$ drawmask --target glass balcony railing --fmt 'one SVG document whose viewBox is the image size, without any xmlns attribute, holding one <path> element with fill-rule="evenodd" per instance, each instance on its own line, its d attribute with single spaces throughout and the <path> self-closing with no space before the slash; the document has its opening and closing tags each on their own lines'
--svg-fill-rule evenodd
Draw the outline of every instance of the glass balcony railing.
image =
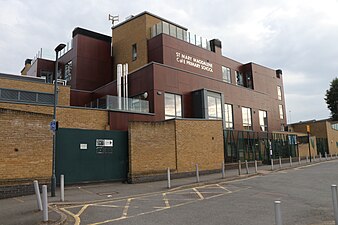
<svg viewBox="0 0 338 225">
<path fill-rule="evenodd" d="M 112 110 L 118 110 L 131 112 L 144 113 L 149 113 L 149 103 L 148 101 L 134 98 L 126 98 L 108 95 L 106 96 L 90 102 L 89 104 L 85 105 L 85 107 L 96 108 Z"/>
<path fill-rule="evenodd" d="M 155 25 L 151 28 L 151 38 L 163 33 L 174 37 L 181 40 L 185 41 L 202 48 L 206 49 L 210 51 L 210 42 L 206 39 L 186 31 L 181 28 L 163 21 L 161 21 L 161 22 Z"/>
</svg>

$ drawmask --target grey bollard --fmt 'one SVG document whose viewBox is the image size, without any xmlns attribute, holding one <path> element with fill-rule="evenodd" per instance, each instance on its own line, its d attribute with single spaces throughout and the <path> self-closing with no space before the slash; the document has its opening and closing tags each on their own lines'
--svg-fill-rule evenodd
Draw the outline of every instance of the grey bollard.
<svg viewBox="0 0 338 225">
<path fill-rule="evenodd" d="M 319 161 L 322 161 L 322 157 L 320 152 L 319 159 Z"/>
<path fill-rule="evenodd" d="M 335 157 L 337 160 L 337 154 L 336 152 Z"/>
<path fill-rule="evenodd" d="M 299 165 L 301 165 L 301 157 L 299 155 L 298 160 Z"/>
<path fill-rule="evenodd" d="M 64 192 L 64 175 L 60 175 L 60 193 L 61 191 L 60 195 L 60 199 L 63 203 L 65 201 Z"/>
<path fill-rule="evenodd" d="M 281 207 L 281 205 L 280 207 L 281 201 L 276 201 L 274 202 L 275 214 L 275 224 L 278 225 L 282 225 Z"/>
<path fill-rule="evenodd" d="M 167 188 L 170 189 L 171 187 L 171 181 L 170 172 L 170 168 L 167 168 Z"/>
<path fill-rule="evenodd" d="M 330 155 L 331 161 L 333 158 L 332 154 L 331 153 Z"/>
<path fill-rule="evenodd" d="M 271 159 L 271 170 L 275 169 L 274 168 L 273 159 Z"/>
<path fill-rule="evenodd" d="M 48 206 L 47 191 L 47 185 L 43 185 L 42 188 L 42 194 L 43 210 L 43 221 L 46 222 L 48 221 Z"/>
<path fill-rule="evenodd" d="M 292 157 L 290 155 L 290 167 L 292 167 Z"/>
<path fill-rule="evenodd" d="M 225 164 L 226 163 L 222 162 L 222 177 L 224 180 L 225 176 Z"/>
<path fill-rule="evenodd" d="M 36 196 L 37 200 L 38 209 L 41 211 L 43 210 L 42 205 L 40 192 L 39 187 L 38 181 L 36 180 L 33 181 L 33 182 Z"/>
<path fill-rule="evenodd" d="M 328 160 L 327 153 L 325 151 L 325 159 Z"/>
<path fill-rule="evenodd" d="M 246 174 L 249 174 L 249 171 L 248 162 L 249 161 L 245 160 L 246 172 Z"/>
<path fill-rule="evenodd" d="M 337 185 L 331 185 L 332 197 L 333 204 L 334 214 L 335 220 L 335 224 L 338 225 L 338 206 L 337 191 Z"/>
<path fill-rule="evenodd" d="M 242 174 L 241 169 L 241 160 L 238 160 L 238 172 L 240 176 Z"/>
<path fill-rule="evenodd" d="M 254 161 L 255 167 L 255 173 L 259 173 L 258 172 L 257 160 Z"/>
<path fill-rule="evenodd" d="M 316 155 L 315 154 L 313 160 L 315 163 L 316 159 Z"/>
<path fill-rule="evenodd" d="M 308 154 L 306 157 L 306 163 L 308 163 Z"/>
<path fill-rule="evenodd" d="M 282 166 L 282 161 L 280 156 L 279 158 L 279 167 L 281 170 Z"/>
<path fill-rule="evenodd" d="M 198 164 L 196 164 L 196 182 L 199 183 L 200 181 L 199 175 L 199 171 Z"/>
</svg>

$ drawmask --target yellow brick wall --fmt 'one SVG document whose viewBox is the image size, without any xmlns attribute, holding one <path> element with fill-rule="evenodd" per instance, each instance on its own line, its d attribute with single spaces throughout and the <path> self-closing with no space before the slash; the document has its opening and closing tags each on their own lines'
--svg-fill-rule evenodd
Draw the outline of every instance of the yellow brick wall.
<svg viewBox="0 0 338 225">
<path fill-rule="evenodd" d="M 198 164 L 200 170 L 207 170 L 220 169 L 221 165 L 224 160 L 223 132 L 222 125 L 222 121 L 188 120 L 176 120 L 176 133 L 177 155 L 177 162 L 178 172 L 187 172 L 194 171 L 196 167 L 196 164 Z"/>
<path fill-rule="evenodd" d="M 310 156 L 310 153 L 311 151 L 311 156 L 314 157 L 316 155 L 317 156 L 316 138 L 317 137 L 313 136 L 309 138 L 311 139 L 309 140 L 312 140 L 314 144 L 314 146 L 313 147 L 311 143 L 310 146 L 310 152 L 309 151 L 309 145 L 308 143 L 302 144 L 300 144 L 298 145 L 299 155 L 302 157 Z"/>
<path fill-rule="evenodd" d="M 328 137 L 327 135 L 328 141 L 329 153 L 332 154 L 338 154 L 338 148 L 337 144 L 338 140 L 338 131 L 333 129 L 330 122 L 326 122 L 327 124 L 327 131 Z"/>
<path fill-rule="evenodd" d="M 130 169 L 129 171 L 131 176 L 142 174 L 162 173 L 167 168 L 176 169 L 175 142 L 175 121 L 169 121 L 167 122 L 159 122 L 155 123 L 151 122 L 130 122 L 128 131 L 129 137 L 129 161 Z"/>
<path fill-rule="evenodd" d="M 54 94 L 54 85 L 52 84 L 41 83 L 28 81 L 10 79 L 6 78 L 0 78 L 0 88 L 14 89 L 26 91 L 41 92 Z M 59 105 L 65 106 L 69 106 L 70 104 L 70 86 L 57 86 L 59 87 L 58 104 Z"/>
<path fill-rule="evenodd" d="M 49 130 L 49 124 L 52 117 L 48 115 L 34 113 L 30 113 L 12 110 L 0 109 L 0 172 L 0 185 L 2 180 L 11 179 L 51 178 L 52 146 L 52 134 Z"/>
<path fill-rule="evenodd" d="M 89 109 L 85 108 L 65 107 L 57 107 L 57 119 L 59 122 L 59 127 L 64 128 L 74 128 L 87 129 L 104 130 L 108 129 L 108 111 L 103 110 Z M 38 113 L 49 115 L 53 116 L 53 106 L 46 106 L 25 104 L 13 103 L 6 103 L 0 102 L 0 109 L 9 109 L 21 111 L 25 112 Z"/>
<path fill-rule="evenodd" d="M 151 26 L 161 21 L 158 18 L 145 14 L 144 15 L 137 17 L 126 23 L 113 29 L 112 34 L 113 49 L 114 63 L 114 75 L 116 78 L 116 65 L 120 63 L 128 63 L 130 72 L 135 70 L 147 64 L 148 63 L 147 46 L 147 41 L 150 37 L 150 30 Z M 132 45 L 136 43 L 137 45 L 137 59 L 134 61 L 132 61 Z"/>
<path fill-rule="evenodd" d="M 154 174 L 159 173 L 163 173 L 167 167 L 171 168 L 174 172 L 191 172 L 195 171 L 195 166 L 198 162 L 200 170 L 207 170 L 220 169 L 224 158 L 222 121 L 184 120 L 172 120 L 162 122 L 133 122 L 129 123 L 129 138 L 130 176 Z"/>
</svg>

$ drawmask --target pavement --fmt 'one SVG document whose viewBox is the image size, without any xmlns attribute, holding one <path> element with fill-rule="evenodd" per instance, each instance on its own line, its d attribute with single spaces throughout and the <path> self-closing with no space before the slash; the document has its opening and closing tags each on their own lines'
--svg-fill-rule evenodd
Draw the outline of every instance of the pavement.
<svg viewBox="0 0 338 225">
<path fill-rule="evenodd" d="M 152 182 L 133 184 L 129 184 L 120 182 L 92 184 L 84 184 L 65 187 L 65 202 L 60 202 L 60 190 L 57 188 L 56 197 L 48 197 L 49 207 L 49 222 L 42 222 L 43 218 L 42 212 L 38 210 L 36 196 L 32 195 L 0 200 L 0 225 L 60 224 L 72 224 L 76 223 L 76 215 L 80 215 L 85 208 L 81 208 L 73 213 L 71 209 L 79 205 L 86 205 L 95 204 L 99 205 L 102 202 L 112 201 L 117 202 L 121 199 L 142 197 L 143 196 L 151 196 L 168 191 L 167 185 L 167 181 Z M 260 175 L 260 176 L 279 171 L 306 165 L 306 161 L 302 161 L 300 166 L 298 162 L 293 162 L 292 166 L 288 163 L 283 164 L 281 168 L 278 164 L 274 166 L 273 172 L 270 165 L 265 165 L 258 167 L 258 174 L 256 174 L 254 168 L 250 167 L 247 174 L 246 168 L 242 168 L 242 175 L 238 175 L 238 169 L 227 170 L 224 179 L 220 173 L 205 175 L 200 175 L 200 182 L 196 183 L 196 177 L 183 178 L 171 180 L 171 192 L 183 190 L 189 188 L 200 187 L 211 184 L 215 184 L 226 181 L 245 179 L 249 177 Z M 314 163 L 320 163 L 318 159 Z M 321 162 L 325 162 L 324 158 Z M 69 208 L 69 210 L 64 209 Z"/>
</svg>

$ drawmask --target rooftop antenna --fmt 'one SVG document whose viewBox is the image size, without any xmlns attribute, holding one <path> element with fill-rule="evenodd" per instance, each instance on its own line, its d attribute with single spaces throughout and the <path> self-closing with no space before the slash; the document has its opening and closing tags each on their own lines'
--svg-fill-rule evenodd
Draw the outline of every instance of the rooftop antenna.
<svg viewBox="0 0 338 225">
<path fill-rule="evenodd" d="M 112 23 L 113 27 L 115 22 L 119 22 L 119 16 L 117 15 L 118 16 L 114 16 L 110 14 L 109 13 L 108 20 L 112 21 Z"/>
</svg>

